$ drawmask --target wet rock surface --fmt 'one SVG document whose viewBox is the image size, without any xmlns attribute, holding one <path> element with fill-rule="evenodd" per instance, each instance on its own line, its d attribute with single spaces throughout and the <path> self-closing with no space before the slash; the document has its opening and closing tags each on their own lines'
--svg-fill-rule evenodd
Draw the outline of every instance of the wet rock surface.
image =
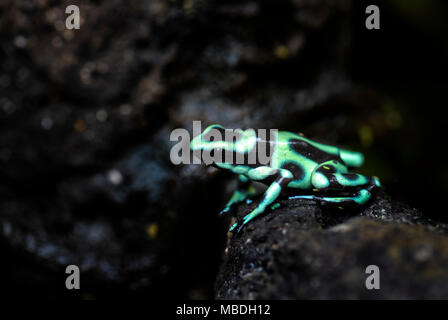
<svg viewBox="0 0 448 320">
<path fill-rule="evenodd" d="M 269 213 L 250 224 L 238 234 L 230 235 L 223 262 L 216 285 L 217 299 L 442 299 L 448 296 L 448 226 L 423 218 L 420 212 L 405 205 L 387 198 L 382 192 L 374 200 L 359 212 L 328 211 L 308 201 L 290 200 L 281 201 L 281 208 Z M 370 265 L 377 265 L 380 271 L 380 290 L 368 290 L 365 285 L 368 275 L 365 269 Z M 251 209 L 242 205 L 236 215 L 241 215 Z"/>
</svg>

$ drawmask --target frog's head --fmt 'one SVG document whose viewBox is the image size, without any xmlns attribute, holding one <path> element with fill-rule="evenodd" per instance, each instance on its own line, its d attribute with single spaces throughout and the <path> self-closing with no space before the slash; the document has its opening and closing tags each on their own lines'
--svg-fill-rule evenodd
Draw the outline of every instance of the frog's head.
<svg viewBox="0 0 448 320">
<path fill-rule="evenodd" d="M 191 141 L 190 145 L 190 149 L 194 151 L 201 150 L 205 150 L 210 151 L 214 150 L 219 151 L 226 148 L 225 133 L 225 129 L 222 125 L 214 124 L 206 128 L 202 133 L 198 135 Z"/>
<path fill-rule="evenodd" d="M 206 151 L 210 152 L 213 162 L 223 162 L 215 158 L 215 155 L 226 157 L 229 153 L 236 154 L 244 154 L 252 150 L 256 143 L 257 137 L 255 131 L 252 129 L 245 130 L 237 129 L 234 130 L 230 129 L 226 129 L 220 125 L 215 124 L 208 127 L 199 135 L 192 140 L 190 144 L 190 149 L 193 151 Z"/>
<path fill-rule="evenodd" d="M 234 153 L 240 151 L 240 145 L 245 132 L 239 129 L 235 130 L 225 129 L 222 125 L 214 124 L 208 127 L 199 135 L 192 140 L 190 144 L 190 149 L 193 151 L 206 151 L 210 153 L 211 161 L 214 162 L 221 162 L 220 157 L 223 160 L 228 152 Z M 211 164 L 206 161 L 203 159 L 206 164 Z"/>
</svg>

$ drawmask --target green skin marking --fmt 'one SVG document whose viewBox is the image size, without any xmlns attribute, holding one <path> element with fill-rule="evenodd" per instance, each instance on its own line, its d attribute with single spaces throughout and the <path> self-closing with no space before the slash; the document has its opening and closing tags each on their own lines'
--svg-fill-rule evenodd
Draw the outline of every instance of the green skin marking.
<svg viewBox="0 0 448 320">
<path fill-rule="evenodd" d="M 372 191 L 381 186 L 379 180 L 375 177 L 366 177 L 360 174 L 349 172 L 349 167 L 360 167 L 364 161 L 364 157 L 361 153 L 342 149 L 337 147 L 318 143 L 308 139 L 301 135 L 283 131 L 279 131 L 272 141 L 260 138 L 253 129 L 237 131 L 238 135 L 235 141 L 231 142 L 225 141 L 225 128 L 219 125 L 211 125 L 201 134 L 194 138 L 190 145 L 192 151 L 214 151 L 231 153 L 235 159 L 242 159 L 242 162 L 230 163 L 223 161 L 212 163 L 215 167 L 231 171 L 239 176 L 239 183 L 231 198 L 220 214 L 231 212 L 235 205 L 244 201 L 251 203 L 251 197 L 256 194 L 250 183 L 254 181 L 265 183 L 268 187 L 255 209 L 231 227 L 229 231 L 239 231 L 250 221 L 268 209 L 274 210 L 281 205 L 274 203 L 280 195 L 287 190 L 296 190 L 295 195 L 288 199 L 306 199 L 315 201 L 325 206 L 332 206 L 342 209 L 365 204 L 371 197 Z M 271 151 L 268 165 L 261 164 L 257 156 L 250 158 L 249 154 L 254 155 L 262 145 L 269 146 Z M 255 164 L 250 164 L 249 158 L 255 160 Z M 218 131 L 222 140 L 216 139 Z"/>
</svg>

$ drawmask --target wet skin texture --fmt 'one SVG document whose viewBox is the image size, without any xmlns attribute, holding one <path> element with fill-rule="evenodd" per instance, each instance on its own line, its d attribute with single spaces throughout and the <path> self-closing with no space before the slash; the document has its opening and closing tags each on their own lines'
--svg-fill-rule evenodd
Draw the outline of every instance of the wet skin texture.
<svg viewBox="0 0 448 320">
<path fill-rule="evenodd" d="M 230 231 L 240 231 L 246 224 L 269 208 L 275 210 L 279 205 L 274 203 L 281 194 L 285 193 L 286 189 L 294 190 L 294 195 L 289 199 L 307 199 L 316 201 L 325 206 L 332 206 L 341 209 L 363 205 L 370 199 L 373 191 L 381 185 L 377 177 L 367 177 L 357 173 L 349 172 L 349 167 L 360 167 L 365 159 L 361 153 L 342 149 L 337 147 L 318 143 L 306 138 L 302 135 L 284 131 L 279 131 L 268 139 L 259 137 L 254 129 L 234 131 L 235 139 L 231 140 L 225 139 L 226 129 L 219 125 L 211 125 L 199 135 L 193 139 L 190 145 L 191 150 L 196 151 L 209 152 L 212 157 L 218 153 L 222 156 L 219 161 L 215 160 L 211 164 L 216 167 L 227 170 L 239 175 L 239 183 L 231 198 L 220 214 L 231 212 L 236 204 L 244 201 L 251 202 L 250 197 L 255 195 L 254 188 L 250 185 L 252 181 L 261 182 L 269 186 L 254 210 L 232 225 Z M 261 149 L 268 156 L 263 159 L 259 154 Z M 232 157 L 224 157 L 225 152 Z M 225 159 L 234 159 L 226 163 Z"/>
</svg>

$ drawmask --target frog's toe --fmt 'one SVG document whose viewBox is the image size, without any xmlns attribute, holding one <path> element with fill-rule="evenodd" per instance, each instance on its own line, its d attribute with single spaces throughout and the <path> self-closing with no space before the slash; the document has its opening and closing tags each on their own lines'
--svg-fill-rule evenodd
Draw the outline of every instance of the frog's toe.
<svg viewBox="0 0 448 320">
<path fill-rule="evenodd" d="M 224 209 L 219 212 L 219 214 L 220 216 L 225 214 L 226 213 L 230 212 L 230 207 L 225 207 Z"/>
<path fill-rule="evenodd" d="M 220 216 L 226 214 L 227 214 L 233 211 L 236 206 L 237 202 L 231 202 L 229 201 L 226 205 L 224 209 L 219 212 L 219 214 Z"/>
<path fill-rule="evenodd" d="M 236 222 L 229 228 L 229 232 L 233 232 L 238 225 L 238 222 Z"/>
<path fill-rule="evenodd" d="M 243 228 L 246 224 L 248 222 L 244 220 L 242 221 L 238 221 L 236 222 L 230 227 L 229 232 L 234 232 L 239 233 Z"/>
<path fill-rule="evenodd" d="M 237 233 L 238 233 L 242 230 L 246 223 L 247 222 L 243 222 L 237 229 Z"/>
<path fill-rule="evenodd" d="M 229 232 L 234 232 L 236 228 L 237 233 L 240 232 L 241 228 L 240 223 L 238 222 L 236 222 L 230 227 Z"/>
</svg>

